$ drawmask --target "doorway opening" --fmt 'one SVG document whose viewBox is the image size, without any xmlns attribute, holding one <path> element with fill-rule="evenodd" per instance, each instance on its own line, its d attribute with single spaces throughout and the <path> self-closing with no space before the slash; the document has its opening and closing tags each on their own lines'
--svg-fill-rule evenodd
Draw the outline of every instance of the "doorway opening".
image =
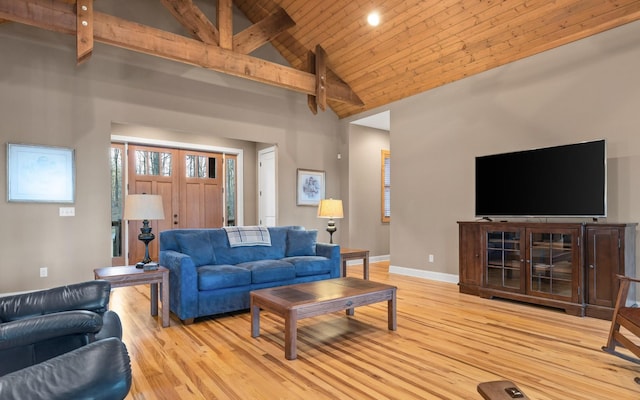
<svg viewBox="0 0 640 400">
<path fill-rule="evenodd" d="M 243 150 L 190 145 L 181 143 L 154 142 L 127 137 L 112 136 L 111 155 L 111 215 L 112 265 L 129 265 L 144 257 L 144 244 L 137 239 L 142 221 L 130 221 L 127 227 L 122 220 L 125 194 L 158 194 L 162 196 L 165 220 L 149 221 L 156 238 L 162 230 L 182 228 L 210 228 L 243 224 L 242 199 L 242 170 Z M 157 260 L 159 243 L 157 239 L 149 243 L 149 252 L 152 259 Z"/>
</svg>

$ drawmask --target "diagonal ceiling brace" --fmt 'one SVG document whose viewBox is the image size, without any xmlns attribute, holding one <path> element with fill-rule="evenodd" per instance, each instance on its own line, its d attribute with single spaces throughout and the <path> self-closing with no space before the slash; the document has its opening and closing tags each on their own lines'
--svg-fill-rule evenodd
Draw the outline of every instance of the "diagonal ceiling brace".
<svg viewBox="0 0 640 400">
<path fill-rule="evenodd" d="M 219 31 L 200 9 L 194 4 L 192 0 L 161 0 L 161 2 L 190 34 L 194 37 L 208 44 L 218 45 L 219 40 Z"/>
<path fill-rule="evenodd" d="M 283 8 L 278 8 L 275 12 L 244 30 L 233 36 L 233 47 L 234 51 L 244 54 L 249 54 L 254 50 L 271 41 L 279 34 L 294 26 L 295 23 Z"/>
</svg>

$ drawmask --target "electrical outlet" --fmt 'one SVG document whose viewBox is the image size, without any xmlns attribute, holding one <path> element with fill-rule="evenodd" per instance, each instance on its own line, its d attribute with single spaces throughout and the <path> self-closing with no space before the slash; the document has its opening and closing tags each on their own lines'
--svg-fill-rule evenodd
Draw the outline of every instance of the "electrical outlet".
<svg viewBox="0 0 640 400">
<path fill-rule="evenodd" d="M 70 217 L 75 216 L 75 207 L 60 207 L 59 210 L 59 216 L 64 217 Z"/>
<path fill-rule="evenodd" d="M 40 277 L 47 277 L 48 275 L 48 268 L 46 267 L 41 267 L 40 270 Z"/>
<path fill-rule="evenodd" d="M 428 257 L 428 261 L 431 263 L 435 262 L 434 261 L 434 256 L 433 254 L 429 254 Z"/>
</svg>

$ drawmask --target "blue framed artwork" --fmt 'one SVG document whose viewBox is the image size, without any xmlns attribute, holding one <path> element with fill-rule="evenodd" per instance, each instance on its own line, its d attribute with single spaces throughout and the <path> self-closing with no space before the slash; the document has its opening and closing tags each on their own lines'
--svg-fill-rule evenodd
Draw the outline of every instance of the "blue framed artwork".
<svg viewBox="0 0 640 400">
<path fill-rule="evenodd" d="M 297 169 L 297 206 L 317 206 L 322 198 L 324 200 L 325 190 L 325 172 L 316 170 Z"/>
<path fill-rule="evenodd" d="M 7 143 L 7 201 L 13 202 L 73 203 L 75 194 L 75 175 L 74 150 L 72 149 L 58 147 Z"/>
</svg>

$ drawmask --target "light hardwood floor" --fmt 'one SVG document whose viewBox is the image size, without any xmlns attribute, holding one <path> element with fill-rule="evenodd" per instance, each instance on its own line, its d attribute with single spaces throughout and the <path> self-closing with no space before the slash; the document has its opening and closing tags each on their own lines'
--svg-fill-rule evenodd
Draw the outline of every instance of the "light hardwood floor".
<svg viewBox="0 0 640 400">
<path fill-rule="evenodd" d="M 171 327 L 162 329 L 158 320 L 149 315 L 149 289 L 144 286 L 119 288 L 112 291 L 111 308 L 118 312 L 123 322 L 124 338 L 132 359 L 133 383 L 128 399 L 479 399 L 477 383 L 496 380 L 512 380 L 532 399 L 640 399 L 640 386 L 632 380 L 640 374 L 640 364 L 605 353 L 600 348 L 605 344 L 610 322 L 596 319 L 571 316 L 559 311 L 500 300 L 489 300 L 459 293 L 456 285 L 387 273 L 389 263 L 372 263 L 370 279 L 398 286 L 398 331 L 388 331 L 386 302 L 358 308 L 352 318 L 336 313 L 298 321 L 298 360 L 288 361 L 284 358 L 283 320 L 267 312 L 261 313 L 261 337 L 253 339 L 250 334 L 250 316 L 248 312 L 199 320 L 185 327 L 172 314 Z M 361 276 L 361 266 L 351 266 L 348 276 Z"/>
</svg>

